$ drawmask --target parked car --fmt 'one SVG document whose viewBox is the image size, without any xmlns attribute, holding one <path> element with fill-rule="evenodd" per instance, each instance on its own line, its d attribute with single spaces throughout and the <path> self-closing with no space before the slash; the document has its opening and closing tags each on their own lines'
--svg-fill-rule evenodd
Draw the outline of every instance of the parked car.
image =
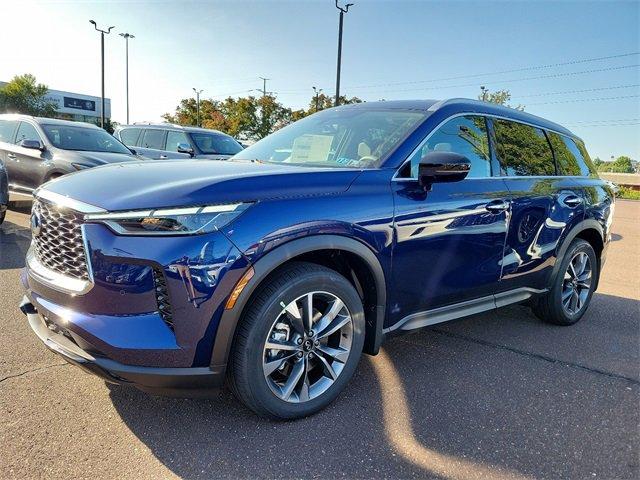
<svg viewBox="0 0 640 480">
<path fill-rule="evenodd" d="M 11 114 L 0 114 L 0 161 L 4 162 L 8 178 L 10 192 L 30 196 L 35 189 L 47 181 L 76 171 L 104 164 L 140 160 L 129 149 L 101 128 L 87 123 Z"/>
<path fill-rule="evenodd" d="M 375 355 L 384 339 L 398 334 L 510 304 L 528 301 L 539 318 L 557 325 L 574 325 L 584 314 L 596 288 L 610 239 L 614 200 L 609 185 L 598 178 L 582 141 L 566 128 L 533 115 L 484 102 L 458 99 L 443 101 L 401 101 L 369 102 L 324 110 L 280 130 L 224 162 L 173 161 L 129 164 L 69 175 L 38 190 L 32 216 L 33 241 L 23 278 L 26 295 L 21 306 L 33 330 L 48 347 L 69 361 L 114 383 L 130 383 L 146 391 L 174 395 L 200 395 L 222 385 L 227 375 L 234 393 L 257 414 L 283 419 L 307 416 L 333 401 L 354 373 L 362 352 Z"/>
<path fill-rule="evenodd" d="M 120 125 L 113 134 L 124 143 L 147 157 L 155 159 L 180 159 L 189 158 L 225 160 L 245 148 L 232 137 L 219 131 L 194 127 L 189 127 L 167 123 L 155 124 L 149 124 Z"/>
<path fill-rule="evenodd" d="M 9 201 L 8 180 L 7 173 L 1 158 L 0 159 L 0 226 L 5 219 L 7 207 Z"/>
</svg>

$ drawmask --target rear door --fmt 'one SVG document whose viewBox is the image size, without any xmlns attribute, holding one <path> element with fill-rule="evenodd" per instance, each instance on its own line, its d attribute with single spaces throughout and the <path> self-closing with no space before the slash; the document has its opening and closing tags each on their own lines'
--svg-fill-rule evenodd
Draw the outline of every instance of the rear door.
<svg viewBox="0 0 640 480">
<path fill-rule="evenodd" d="M 501 177 L 492 177 L 491 157 L 485 117 L 475 115 L 453 117 L 430 133 L 392 183 L 395 205 L 393 262 L 390 301 L 391 308 L 386 327 L 401 320 L 412 328 L 429 324 L 431 316 L 426 311 L 486 296 L 488 306 L 493 306 L 493 293 L 499 283 L 508 218 L 508 192 Z M 448 151 L 464 155 L 471 160 L 472 168 L 466 180 L 453 183 L 435 183 L 428 191 L 417 182 L 418 164 L 423 155 L 430 151 Z"/>
<path fill-rule="evenodd" d="M 154 159 L 164 159 L 168 158 L 165 151 L 166 131 L 162 129 L 152 128 L 144 128 L 139 141 L 140 147 L 136 149 L 140 153 L 146 157 Z"/>
<path fill-rule="evenodd" d="M 500 290 L 505 291 L 519 288 L 541 290 L 547 287 L 547 279 L 556 260 L 557 247 L 567 231 L 584 217 L 584 206 L 582 196 L 576 190 L 577 183 L 569 177 L 558 175 L 552 149 L 546 132 L 539 128 L 523 123 L 502 119 L 492 119 L 491 124 L 496 155 L 509 192 L 511 208 Z M 498 307 L 501 302 L 497 296 Z"/>
</svg>

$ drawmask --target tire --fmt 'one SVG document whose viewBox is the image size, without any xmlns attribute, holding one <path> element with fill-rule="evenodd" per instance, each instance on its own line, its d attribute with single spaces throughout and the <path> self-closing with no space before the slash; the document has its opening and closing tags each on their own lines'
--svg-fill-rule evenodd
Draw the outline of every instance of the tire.
<svg viewBox="0 0 640 480">
<path fill-rule="evenodd" d="M 537 302 L 532 309 L 535 315 L 542 320 L 552 324 L 566 326 L 575 324 L 582 318 L 589 305 L 599 277 L 599 263 L 594 250 L 589 243 L 581 239 L 574 239 L 564 256 L 558 272 L 548 293 L 538 298 Z M 588 290 L 579 287 L 580 283 L 585 286 L 586 282 L 573 282 L 573 273 L 577 269 L 568 267 L 570 263 L 580 265 L 578 260 L 586 255 L 590 272 Z M 567 296 L 572 289 L 575 293 L 568 297 Z M 586 278 L 586 273 L 577 277 Z M 572 312 L 571 305 L 575 307 Z M 578 303 L 573 304 L 574 300 Z"/>
<path fill-rule="evenodd" d="M 311 263 L 295 262 L 269 277 L 252 298 L 239 323 L 232 348 L 229 365 L 229 383 L 234 394 L 247 406 L 260 416 L 281 420 L 301 418 L 313 414 L 330 404 L 346 386 L 355 371 L 362 352 L 365 334 L 365 321 L 362 302 L 356 290 L 348 280 L 334 270 Z M 298 320 L 305 322 L 306 302 L 311 294 L 314 316 L 310 322 L 318 331 L 307 331 Z M 267 339 L 273 344 L 286 345 L 287 349 L 265 350 Z M 332 311 L 342 307 L 335 299 L 341 300 L 343 308 L 332 317 Z M 327 334 L 343 321 L 344 326 L 333 333 Z M 339 353 L 340 361 L 324 352 Z M 267 374 L 276 363 L 280 366 Z M 309 333 L 313 336 L 301 335 L 300 331 Z M 300 380 L 294 380 L 302 369 Z M 289 384 L 295 385 L 289 394 Z"/>
</svg>

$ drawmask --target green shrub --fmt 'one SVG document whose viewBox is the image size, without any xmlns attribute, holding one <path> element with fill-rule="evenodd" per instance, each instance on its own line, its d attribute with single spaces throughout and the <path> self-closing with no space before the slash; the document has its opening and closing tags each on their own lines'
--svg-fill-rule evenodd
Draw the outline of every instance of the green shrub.
<svg viewBox="0 0 640 480">
<path fill-rule="evenodd" d="M 623 199 L 636 200 L 640 200 L 640 191 L 631 189 L 631 188 L 623 186 L 620 186 L 620 189 L 617 195 L 618 198 Z"/>
</svg>

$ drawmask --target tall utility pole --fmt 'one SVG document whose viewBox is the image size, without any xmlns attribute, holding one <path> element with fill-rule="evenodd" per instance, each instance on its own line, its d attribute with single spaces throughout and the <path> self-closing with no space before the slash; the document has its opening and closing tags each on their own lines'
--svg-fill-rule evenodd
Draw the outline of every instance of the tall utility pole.
<svg viewBox="0 0 640 480">
<path fill-rule="evenodd" d="M 200 95 L 203 91 L 202 89 L 198 90 L 194 87 L 193 86 L 193 90 L 196 94 L 197 112 L 197 126 L 200 127 L 200 101 L 199 99 Z"/>
<path fill-rule="evenodd" d="M 335 1 L 336 8 L 340 11 L 339 16 L 339 24 L 338 43 L 337 66 L 336 86 L 335 93 L 335 106 L 339 106 L 340 90 L 341 61 L 342 44 L 343 20 L 344 14 L 348 12 L 349 7 L 355 5 L 351 3 L 346 4 L 343 8 L 338 5 L 338 0 Z"/>
<path fill-rule="evenodd" d="M 487 88 L 484 86 L 480 86 L 481 91 L 482 93 L 481 95 L 482 101 L 486 101 L 486 97 L 488 92 Z"/>
<path fill-rule="evenodd" d="M 101 33 L 101 126 L 104 130 L 105 122 L 105 98 L 104 65 L 104 35 L 109 33 L 115 26 L 110 26 L 106 31 L 98 28 L 96 23 L 94 20 L 90 20 L 90 23 L 94 25 L 95 30 Z"/>
<path fill-rule="evenodd" d="M 129 91 L 128 70 L 128 40 L 131 38 L 135 38 L 135 36 L 131 34 L 127 33 L 120 33 L 119 35 L 125 38 L 126 44 L 126 123 L 129 124 Z"/>
<path fill-rule="evenodd" d="M 257 77 L 262 80 L 263 80 L 263 87 L 262 91 L 263 97 L 266 96 L 267 93 L 266 88 L 266 84 L 267 80 L 271 80 L 269 78 L 261 77 Z"/>
<path fill-rule="evenodd" d="M 319 108 L 319 94 L 324 90 L 322 89 L 317 89 L 317 87 L 313 86 L 312 88 L 314 92 L 315 98 L 315 111 L 317 112 Z"/>
</svg>

